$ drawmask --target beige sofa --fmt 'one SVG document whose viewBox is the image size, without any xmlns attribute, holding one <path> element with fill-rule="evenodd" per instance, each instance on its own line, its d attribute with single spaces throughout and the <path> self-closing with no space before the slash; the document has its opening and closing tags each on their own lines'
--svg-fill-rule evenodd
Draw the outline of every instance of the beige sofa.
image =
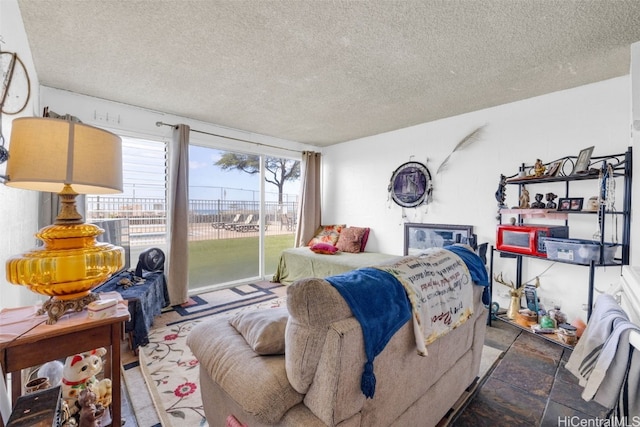
<svg viewBox="0 0 640 427">
<path fill-rule="evenodd" d="M 428 357 L 417 355 L 412 321 L 408 321 L 393 336 L 373 363 L 377 382 L 374 397 L 368 400 L 361 391 L 361 375 L 366 358 L 361 327 L 339 292 L 324 279 L 302 279 L 289 286 L 287 293 L 288 320 L 286 320 L 285 355 L 258 355 L 252 349 L 251 339 L 243 337 L 227 318 L 216 318 L 196 326 L 188 337 L 188 344 L 200 363 L 200 384 L 206 418 L 211 427 L 224 426 L 229 416 L 250 427 L 274 425 L 285 426 L 434 426 L 443 418 L 478 375 L 486 324 L 486 310 L 481 301 L 482 287 L 474 286 L 474 314 L 464 324 L 428 346 Z"/>
</svg>

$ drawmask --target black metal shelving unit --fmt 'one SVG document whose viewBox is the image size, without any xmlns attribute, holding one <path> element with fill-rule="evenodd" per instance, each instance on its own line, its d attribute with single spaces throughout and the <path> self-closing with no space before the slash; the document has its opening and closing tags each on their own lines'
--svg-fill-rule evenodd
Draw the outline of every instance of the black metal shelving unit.
<svg viewBox="0 0 640 427">
<path fill-rule="evenodd" d="M 610 179 L 622 180 L 624 184 L 622 210 L 613 212 L 606 210 L 605 205 L 600 205 L 597 211 L 590 212 L 580 211 L 563 211 L 567 216 L 564 224 L 569 225 L 569 217 L 573 215 L 597 215 L 600 227 L 599 256 L 598 261 L 592 261 L 588 264 L 577 264 L 566 261 L 554 259 L 548 261 L 581 265 L 589 268 L 588 298 L 588 318 L 590 317 L 593 304 L 593 296 L 595 277 L 595 270 L 599 267 L 629 265 L 629 258 L 631 206 L 632 160 L 632 148 L 628 147 L 624 153 L 602 156 L 592 157 L 588 168 L 599 172 L 581 175 L 565 175 L 562 171 L 560 176 L 529 177 L 535 166 L 522 164 L 519 169 L 519 173 L 506 180 L 506 185 L 518 185 L 518 196 L 522 195 L 522 190 L 525 185 L 565 182 L 565 197 L 570 197 L 570 184 L 577 181 L 596 180 L 600 178 L 599 170 L 613 170 Z M 621 247 L 621 256 L 612 262 L 604 262 L 604 245 L 614 244 L 605 241 L 605 220 L 607 215 L 620 215 L 622 219 L 622 237 L 620 243 L 615 243 Z M 493 289 L 494 273 L 493 275 L 494 253 L 498 253 L 503 257 L 511 257 L 515 259 L 516 265 L 516 282 L 519 287 L 522 283 L 522 267 L 523 259 L 532 258 L 547 260 L 543 257 L 530 256 L 512 252 L 502 251 L 492 247 L 490 261 L 491 293 Z M 541 210 L 515 209 L 508 209 L 509 213 L 517 212 L 517 224 L 523 224 L 528 213 Z M 578 156 L 568 156 L 549 163 L 562 162 L 563 167 L 568 164 L 574 165 Z M 548 213 L 555 214 L 556 210 Z"/>
</svg>

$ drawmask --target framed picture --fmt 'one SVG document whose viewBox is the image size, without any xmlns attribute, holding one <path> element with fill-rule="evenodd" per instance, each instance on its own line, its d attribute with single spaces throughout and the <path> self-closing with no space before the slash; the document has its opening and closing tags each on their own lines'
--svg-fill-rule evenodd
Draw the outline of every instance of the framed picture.
<svg viewBox="0 0 640 427">
<path fill-rule="evenodd" d="M 393 172 L 389 185 L 389 191 L 394 202 L 403 207 L 415 207 L 425 202 L 429 194 L 431 187 L 431 176 L 426 166 L 418 162 L 408 162 L 403 164 Z"/>
<path fill-rule="evenodd" d="M 457 243 L 465 243 L 470 244 L 473 237 L 473 226 L 467 225 L 432 224 L 412 223 L 405 223 L 404 250 L 404 255 L 416 255 L 420 253 L 425 249 L 433 247 L 441 247 Z"/>
<path fill-rule="evenodd" d="M 578 156 L 573 170 L 571 174 L 573 175 L 588 172 L 591 156 L 595 146 L 591 146 L 580 151 Z"/>
<path fill-rule="evenodd" d="M 551 177 L 555 177 L 559 172 L 563 162 L 561 159 L 560 161 L 556 161 L 551 164 L 547 170 L 545 176 Z"/>
<path fill-rule="evenodd" d="M 581 211 L 582 209 L 584 198 L 560 198 L 558 204 L 558 211 Z"/>
</svg>

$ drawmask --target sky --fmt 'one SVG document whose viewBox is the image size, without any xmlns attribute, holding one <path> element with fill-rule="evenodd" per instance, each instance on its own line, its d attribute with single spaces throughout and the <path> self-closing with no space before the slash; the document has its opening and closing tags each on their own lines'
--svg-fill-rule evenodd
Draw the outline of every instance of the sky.
<svg viewBox="0 0 640 427">
<path fill-rule="evenodd" d="M 229 170 L 225 171 L 215 165 L 225 151 L 200 146 L 190 145 L 189 152 L 189 168 L 190 200 L 259 201 L 259 174 L 252 175 L 238 170 Z M 126 138 L 123 142 L 123 174 L 125 186 L 122 196 L 138 198 L 164 198 L 164 159 L 165 155 L 163 146 L 154 141 L 148 141 Z M 298 179 L 297 181 L 285 183 L 284 201 L 295 202 L 300 183 Z M 265 185 L 266 201 L 277 201 L 277 186 L 267 182 Z"/>
<path fill-rule="evenodd" d="M 219 200 L 259 200 L 259 174 L 252 175 L 236 170 L 229 170 L 225 171 L 214 165 L 220 158 L 224 152 L 216 149 L 196 146 L 190 146 L 189 155 L 189 171 L 190 199 Z M 285 194 L 289 194 L 290 201 L 294 201 L 293 196 L 299 192 L 299 181 L 289 182 L 285 185 Z M 277 201 L 277 186 L 267 182 L 265 186 L 266 197 L 267 201 Z"/>
</svg>

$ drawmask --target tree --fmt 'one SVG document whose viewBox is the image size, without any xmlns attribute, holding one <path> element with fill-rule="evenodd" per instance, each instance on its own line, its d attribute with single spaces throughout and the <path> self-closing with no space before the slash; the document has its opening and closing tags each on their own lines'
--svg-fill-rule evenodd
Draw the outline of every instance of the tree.
<svg viewBox="0 0 640 427">
<path fill-rule="evenodd" d="M 278 188 L 278 204 L 282 203 L 284 187 L 285 182 L 298 179 L 300 175 L 300 162 L 298 161 L 284 158 L 266 157 L 265 164 L 265 181 L 274 185 Z M 222 157 L 214 164 L 224 170 L 239 170 L 249 174 L 255 174 L 260 172 L 260 157 L 256 155 L 252 155 L 229 152 L 225 152 Z"/>
</svg>

